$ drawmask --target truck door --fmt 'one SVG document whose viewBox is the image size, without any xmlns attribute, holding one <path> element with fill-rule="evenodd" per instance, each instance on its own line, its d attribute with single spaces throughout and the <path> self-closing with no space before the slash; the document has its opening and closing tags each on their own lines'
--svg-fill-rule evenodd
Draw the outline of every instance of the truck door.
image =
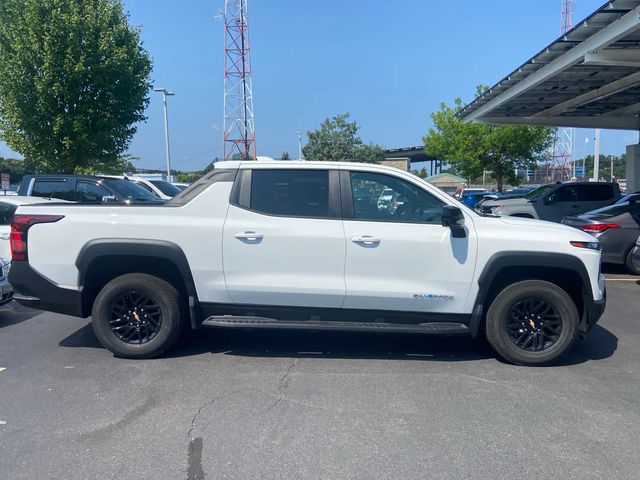
<svg viewBox="0 0 640 480">
<path fill-rule="evenodd" d="M 346 291 L 345 308 L 404 311 L 409 312 L 468 313 L 464 311 L 475 269 L 477 251 L 475 230 L 471 220 L 467 219 L 468 232 L 466 238 L 453 238 L 450 229 L 441 225 L 441 213 L 444 202 L 416 184 L 389 174 L 343 170 L 340 177 L 344 203 L 347 207 L 343 213 L 347 248 L 345 273 Z M 393 191 L 394 202 L 382 204 L 377 200 L 382 192 L 389 189 Z"/>
<path fill-rule="evenodd" d="M 344 229 L 339 215 L 338 172 L 322 169 L 262 168 L 258 166 L 239 171 L 224 227 L 223 240 L 224 275 L 228 292 L 234 303 L 254 305 L 275 305 L 340 308 L 345 295 L 344 272 L 345 250 Z"/>
</svg>

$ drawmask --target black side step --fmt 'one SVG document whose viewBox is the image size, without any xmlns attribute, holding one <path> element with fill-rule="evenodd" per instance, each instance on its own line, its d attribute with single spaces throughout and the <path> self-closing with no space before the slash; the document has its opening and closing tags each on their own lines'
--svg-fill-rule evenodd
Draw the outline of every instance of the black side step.
<svg viewBox="0 0 640 480">
<path fill-rule="evenodd" d="M 464 334 L 469 333 L 468 327 L 461 323 L 434 322 L 418 324 L 399 324 L 379 322 L 355 322 L 333 321 L 299 321 L 279 320 L 261 317 L 219 316 L 211 316 L 202 323 L 202 327 L 247 328 L 292 329 L 327 330 L 336 331 L 370 331 L 448 335 L 453 334 Z"/>
</svg>

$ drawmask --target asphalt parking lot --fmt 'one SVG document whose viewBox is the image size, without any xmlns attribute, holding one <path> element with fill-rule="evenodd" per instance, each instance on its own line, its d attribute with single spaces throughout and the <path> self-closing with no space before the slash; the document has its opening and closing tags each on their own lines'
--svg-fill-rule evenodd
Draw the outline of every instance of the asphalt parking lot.
<svg viewBox="0 0 640 480">
<path fill-rule="evenodd" d="M 640 281 L 615 271 L 608 274 L 608 307 L 603 319 L 586 340 L 579 341 L 561 365 L 543 368 L 519 368 L 498 361 L 487 347 L 470 339 L 368 334 L 225 331 L 206 331 L 161 360 L 133 361 L 117 359 L 98 345 L 87 320 L 29 310 L 12 303 L 0 309 L 0 478 L 9 479 L 315 479 L 534 478 L 639 479 L 640 462 Z"/>
</svg>

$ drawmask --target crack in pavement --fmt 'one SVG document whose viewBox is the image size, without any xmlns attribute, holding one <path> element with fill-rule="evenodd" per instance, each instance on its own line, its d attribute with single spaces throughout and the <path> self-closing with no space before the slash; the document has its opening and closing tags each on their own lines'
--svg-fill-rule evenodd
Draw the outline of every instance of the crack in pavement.
<svg viewBox="0 0 640 480">
<path fill-rule="evenodd" d="M 196 412 L 191 421 L 190 427 L 187 433 L 189 439 L 187 465 L 187 480 L 204 480 L 205 475 L 202 464 L 203 437 L 192 438 L 192 434 L 198 418 L 203 411 L 218 401 L 235 395 L 242 392 L 254 390 L 250 388 L 243 388 L 215 398 L 201 405 Z"/>
<path fill-rule="evenodd" d="M 288 386 L 289 382 L 289 377 L 297 364 L 297 360 L 295 358 L 287 368 L 285 372 L 279 380 L 276 389 L 277 395 L 278 395 L 275 401 L 266 409 L 259 414 L 264 415 L 270 411 L 274 408 L 283 400 L 284 396 L 283 390 Z M 270 395 L 277 396 L 273 394 L 272 394 Z"/>
</svg>

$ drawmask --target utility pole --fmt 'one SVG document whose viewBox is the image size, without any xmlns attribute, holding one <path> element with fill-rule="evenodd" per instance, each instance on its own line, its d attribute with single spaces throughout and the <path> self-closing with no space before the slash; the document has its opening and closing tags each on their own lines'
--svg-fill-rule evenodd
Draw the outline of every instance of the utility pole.
<svg viewBox="0 0 640 480">
<path fill-rule="evenodd" d="M 162 94 L 163 98 L 164 117 L 165 137 L 166 166 L 167 170 L 167 181 L 171 181 L 172 177 L 171 176 L 170 145 L 169 140 L 168 110 L 167 105 L 167 97 L 176 95 L 164 88 L 153 88 L 154 91 Z"/>
<path fill-rule="evenodd" d="M 560 128 L 558 131 L 558 136 L 554 145 L 552 153 L 551 178 L 552 181 L 561 181 L 575 178 L 575 173 L 571 169 L 575 170 L 574 159 L 574 141 L 573 143 L 574 132 L 572 128 Z M 564 34 L 573 28 L 573 14 L 574 0 L 561 0 L 561 12 L 560 33 Z"/>
<path fill-rule="evenodd" d="M 235 154 L 244 160 L 256 160 L 254 116 L 252 90 L 252 75 L 250 53 L 247 0 L 225 0 L 224 22 L 225 20 L 224 69 L 224 160 L 230 160 Z"/>
<path fill-rule="evenodd" d="M 594 162 L 594 166 L 593 181 L 598 181 L 599 177 L 599 165 L 600 153 L 601 133 L 601 129 L 595 129 L 595 143 Z"/>
<path fill-rule="evenodd" d="M 298 160 L 304 160 L 303 156 L 302 145 L 302 136 L 301 131 L 297 131 L 298 141 Z"/>
</svg>

